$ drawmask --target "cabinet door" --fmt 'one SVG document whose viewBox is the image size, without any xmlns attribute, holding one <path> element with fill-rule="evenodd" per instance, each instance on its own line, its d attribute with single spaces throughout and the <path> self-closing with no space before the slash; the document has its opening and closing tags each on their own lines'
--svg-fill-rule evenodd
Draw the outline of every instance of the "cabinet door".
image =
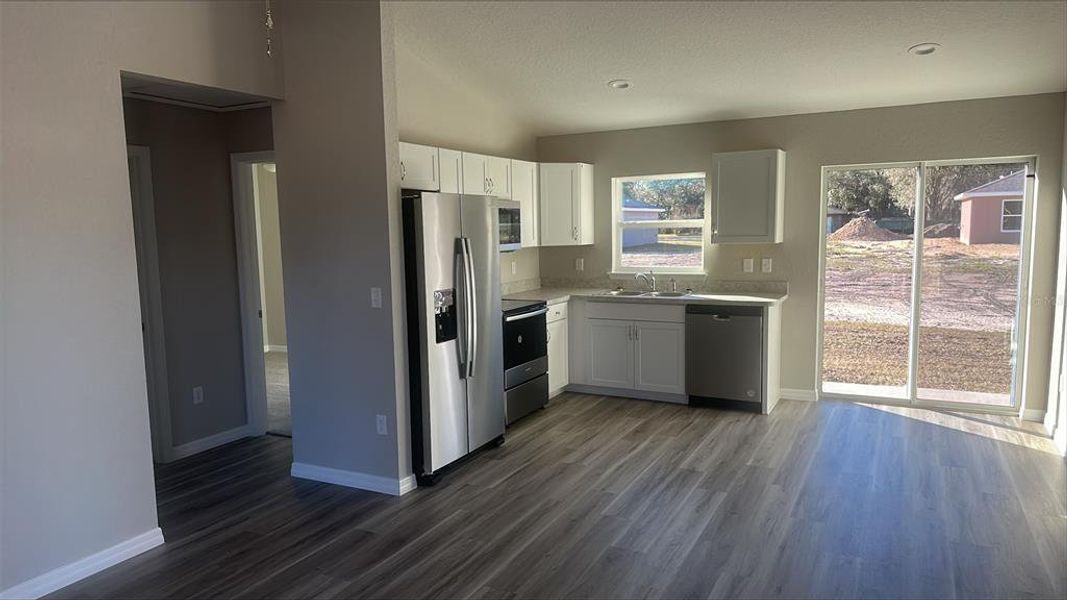
<svg viewBox="0 0 1067 600">
<path fill-rule="evenodd" d="M 568 338 L 568 319 L 561 319 L 547 324 L 548 338 L 548 361 L 549 393 L 553 394 L 560 390 L 569 383 Z"/>
<path fill-rule="evenodd" d="M 441 148 L 439 149 L 440 183 L 440 191 L 443 193 L 453 193 L 457 194 L 462 192 L 462 153 L 459 151 Z"/>
<path fill-rule="evenodd" d="M 635 387 L 641 390 L 668 393 L 685 393 L 685 350 L 684 323 L 635 322 Z"/>
<path fill-rule="evenodd" d="M 463 152 L 462 155 L 462 181 L 463 183 L 461 193 L 475 195 L 485 195 L 489 194 L 488 174 L 486 169 L 487 157 L 481 155 Z"/>
<path fill-rule="evenodd" d="M 486 172 L 489 182 L 489 193 L 494 196 L 504 199 L 512 199 L 511 166 L 511 160 L 506 158 L 492 157 L 486 157 Z"/>
<path fill-rule="evenodd" d="M 401 184 L 403 188 L 435 191 L 439 190 L 438 148 L 400 142 L 399 147 L 401 178 Z"/>
<path fill-rule="evenodd" d="M 575 177 L 577 174 L 573 164 L 561 163 L 541 163 L 540 168 L 540 242 L 541 246 L 564 246 L 576 244 L 576 238 L 573 208 L 576 185 Z"/>
<path fill-rule="evenodd" d="M 634 385 L 633 367 L 634 361 L 633 323 L 629 321 L 602 319 L 589 319 L 589 329 L 588 344 L 589 384 L 596 386 L 632 389 Z"/>
<path fill-rule="evenodd" d="M 523 247 L 538 247 L 539 215 L 538 189 L 539 185 L 537 163 L 517 160 L 511 160 L 511 170 L 512 200 L 519 202 L 521 215 L 521 241 Z"/>
<path fill-rule="evenodd" d="M 782 241 L 782 212 L 784 196 L 784 167 L 785 153 L 780 150 L 765 150 L 714 154 L 712 178 L 714 217 L 712 243 L 777 243 Z"/>
</svg>

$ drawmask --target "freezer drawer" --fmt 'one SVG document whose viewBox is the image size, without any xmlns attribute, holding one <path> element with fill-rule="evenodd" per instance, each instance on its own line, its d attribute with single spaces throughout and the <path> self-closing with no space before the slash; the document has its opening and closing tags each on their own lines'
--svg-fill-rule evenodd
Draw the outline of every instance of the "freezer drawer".
<svg viewBox="0 0 1067 600">
<path fill-rule="evenodd" d="M 688 305 L 686 310 L 686 386 L 688 395 L 706 398 L 762 403 L 765 391 L 763 387 L 763 311 L 762 307 L 699 305 Z"/>
</svg>

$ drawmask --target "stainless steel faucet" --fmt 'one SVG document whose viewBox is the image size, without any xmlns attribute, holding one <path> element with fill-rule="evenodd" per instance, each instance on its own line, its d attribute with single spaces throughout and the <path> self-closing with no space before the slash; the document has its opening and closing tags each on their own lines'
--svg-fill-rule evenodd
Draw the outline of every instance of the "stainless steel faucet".
<svg viewBox="0 0 1067 600">
<path fill-rule="evenodd" d="M 635 273 L 635 280 L 642 279 L 648 285 L 651 292 L 657 292 L 656 283 L 656 279 L 652 270 L 651 269 L 646 273 Z"/>
</svg>

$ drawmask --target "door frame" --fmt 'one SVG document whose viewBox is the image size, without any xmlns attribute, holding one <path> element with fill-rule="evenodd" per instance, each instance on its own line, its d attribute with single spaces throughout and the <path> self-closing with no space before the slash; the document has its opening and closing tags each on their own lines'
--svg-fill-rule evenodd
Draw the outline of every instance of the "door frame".
<svg viewBox="0 0 1067 600">
<path fill-rule="evenodd" d="M 1037 177 L 1039 156 L 1033 155 L 997 157 L 832 165 L 823 165 L 820 174 L 820 190 L 819 251 L 816 313 L 817 323 L 815 357 L 815 400 L 825 399 L 1006 415 L 1023 417 L 1028 395 L 1027 376 L 1027 361 L 1030 349 L 1030 338 L 1028 324 L 1029 306 L 1027 301 L 1033 278 L 1031 259 L 1034 242 L 1033 218 L 1039 182 Z M 1017 289 L 1017 308 L 1014 331 L 1015 361 L 1012 377 L 1011 406 L 1001 407 L 974 403 L 921 400 L 917 396 L 918 342 L 919 319 L 921 312 L 922 259 L 925 215 L 925 184 L 927 167 L 1008 163 L 1027 163 L 1030 169 L 1024 182 L 1023 221 L 1020 237 L 1020 259 Z M 917 168 L 916 187 L 916 200 L 911 313 L 909 318 L 908 395 L 907 399 L 824 392 L 822 376 L 825 305 L 825 290 L 827 194 L 826 181 L 829 172 L 839 170 L 883 169 L 884 168 Z"/>
<path fill-rule="evenodd" d="M 152 451 L 155 462 L 168 462 L 172 459 L 173 449 L 161 283 L 151 170 L 151 154 L 149 146 L 127 145 L 127 156 L 130 169 L 131 199 L 141 313 L 143 345 L 145 356 L 146 390 L 149 412 Z"/>
<path fill-rule="evenodd" d="M 266 385 L 266 372 L 261 317 L 262 303 L 260 289 L 258 241 L 253 166 L 259 163 L 274 163 L 274 151 L 235 153 L 230 154 L 234 219 L 238 273 L 247 418 L 250 436 L 264 435 L 267 431 L 268 403 Z"/>
</svg>

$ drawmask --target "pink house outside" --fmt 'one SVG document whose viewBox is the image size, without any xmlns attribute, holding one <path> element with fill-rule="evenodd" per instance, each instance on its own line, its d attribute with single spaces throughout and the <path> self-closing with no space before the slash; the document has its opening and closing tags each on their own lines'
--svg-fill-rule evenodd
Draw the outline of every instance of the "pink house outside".
<svg viewBox="0 0 1067 600">
<path fill-rule="evenodd" d="M 1021 170 L 959 194 L 953 198 L 961 203 L 960 241 L 967 245 L 996 243 L 1009 244 L 1019 244 L 1022 226 L 1024 186 L 1025 172 Z"/>
</svg>

